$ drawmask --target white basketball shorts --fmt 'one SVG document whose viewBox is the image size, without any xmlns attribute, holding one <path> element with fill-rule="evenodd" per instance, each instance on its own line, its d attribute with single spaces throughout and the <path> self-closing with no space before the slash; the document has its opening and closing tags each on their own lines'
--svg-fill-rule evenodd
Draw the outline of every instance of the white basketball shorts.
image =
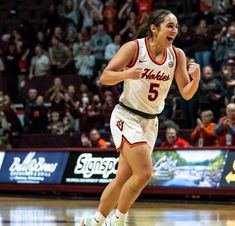
<svg viewBox="0 0 235 226">
<path fill-rule="evenodd" d="M 125 142 L 132 147 L 135 146 L 147 143 L 150 147 L 152 153 L 157 138 L 158 132 L 158 119 L 157 117 L 153 119 L 146 119 L 140 116 L 129 111 L 118 104 L 119 105 L 116 105 L 112 113 L 110 123 L 111 131 L 115 145 L 118 151 L 119 150 L 120 150 L 124 142 Z"/>
</svg>

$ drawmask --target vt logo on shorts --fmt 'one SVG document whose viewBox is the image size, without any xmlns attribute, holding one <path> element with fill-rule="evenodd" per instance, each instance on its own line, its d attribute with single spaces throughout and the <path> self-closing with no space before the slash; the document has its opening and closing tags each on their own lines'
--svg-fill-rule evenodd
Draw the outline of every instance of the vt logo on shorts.
<svg viewBox="0 0 235 226">
<path fill-rule="evenodd" d="M 119 120 L 119 122 L 118 120 L 116 124 L 118 128 L 122 131 L 123 131 L 123 127 L 124 121 L 123 120 Z"/>
</svg>

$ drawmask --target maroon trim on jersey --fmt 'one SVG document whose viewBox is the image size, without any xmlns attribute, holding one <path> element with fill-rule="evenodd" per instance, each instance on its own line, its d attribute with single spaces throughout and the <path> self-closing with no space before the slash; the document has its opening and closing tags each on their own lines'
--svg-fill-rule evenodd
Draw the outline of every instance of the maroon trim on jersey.
<svg viewBox="0 0 235 226">
<path fill-rule="evenodd" d="M 165 48 L 164 50 L 163 57 L 161 61 L 157 61 L 153 55 L 152 55 L 149 44 L 147 36 L 145 39 L 145 43 L 148 54 L 151 60 L 156 64 L 161 65 L 165 63 L 167 56 L 167 52 Z"/>
<path fill-rule="evenodd" d="M 120 145 L 118 149 L 117 147 L 117 152 L 120 152 L 120 150 L 123 146 L 125 142 L 129 147 L 132 147 L 130 148 L 135 147 L 140 145 L 147 144 L 147 142 L 145 141 L 136 142 L 132 144 L 126 139 L 124 135 L 122 135 L 122 140 Z"/>
<path fill-rule="evenodd" d="M 133 67 L 135 64 L 137 60 L 139 53 L 139 44 L 137 40 L 135 40 L 136 44 L 136 51 L 134 57 L 131 62 L 126 66 L 128 67 Z"/>
<path fill-rule="evenodd" d="M 175 46 L 171 46 L 173 47 L 174 54 L 175 52 L 176 61 L 176 65 L 177 67 L 178 58 L 176 48 Z"/>
</svg>

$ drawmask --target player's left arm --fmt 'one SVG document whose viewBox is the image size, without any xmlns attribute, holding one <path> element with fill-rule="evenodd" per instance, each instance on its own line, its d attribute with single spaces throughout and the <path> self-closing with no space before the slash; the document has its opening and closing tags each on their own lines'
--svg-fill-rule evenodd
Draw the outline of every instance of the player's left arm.
<svg viewBox="0 0 235 226">
<path fill-rule="evenodd" d="M 187 65 L 185 53 L 181 49 L 177 48 L 176 47 L 177 61 L 177 65 L 175 71 L 175 76 L 176 82 L 182 97 L 187 100 L 191 99 L 196 92 L 199 86 L 200 76 L 200 68 L 199 64 L 195 63 L 190 64 L 187 72 Z M 191 75 L 191 80 L 190 78 Z"/>
</svg>

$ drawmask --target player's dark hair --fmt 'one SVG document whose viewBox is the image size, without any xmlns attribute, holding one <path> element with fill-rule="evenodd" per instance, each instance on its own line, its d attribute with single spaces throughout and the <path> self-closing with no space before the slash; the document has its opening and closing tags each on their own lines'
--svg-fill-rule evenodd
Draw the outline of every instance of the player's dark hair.
<svg viewBox="0 0 235 226">
<path fill-rule="evenodd" d="M 140 27 L 137 33 L 136 38 L 142 38 L 147 36 L 151 36 L 152 35 L 150 27 L 151 24 L 154 24 L 155 26 L 160 27 L 161 23 L 163 23 L 165 19 L 166 16 L 170 14 L 174 14 L 170 11 L 165 9 L 160 9 L 151 13 L 151 14 L 147 22 L 140 26 Z"/>
</svg>

